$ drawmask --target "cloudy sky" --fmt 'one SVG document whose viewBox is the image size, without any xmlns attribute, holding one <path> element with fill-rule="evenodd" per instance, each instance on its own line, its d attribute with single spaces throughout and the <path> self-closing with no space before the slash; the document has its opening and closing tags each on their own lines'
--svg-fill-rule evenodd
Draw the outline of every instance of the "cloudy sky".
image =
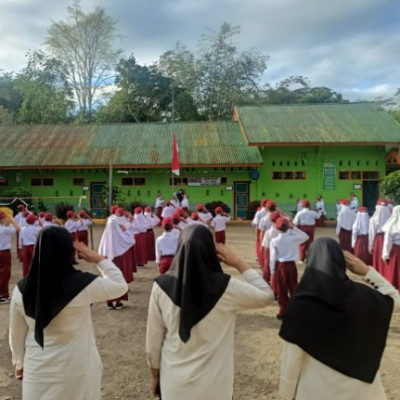
<svg viewBox="0 0 400 400">
<path fill-rule="evenodd" d="M 149 64 L 157 59 L 163 52 L 173 48 L 178 40 L 195 53 L 198 39 L 209 30 L 216 31 L 224 21 L 241 27 L 241 34 L 236 38 L 238 47 L 243 50 L 254 49 L 271 57 L 262 80 L 272 84 L 292 75 L 301 75 L 309 78 L 313 86 L 326 86 L 341 93 L 348 100 L 373 100 L 379 97 L 393 96 L 400 86 L 400 0 L 220 0 L 81 0 L 81 6 L 86 13 L 98 6 L 103 7 L 116 21 L 117 30 L 124 38 L 116 45 L 124 50 L 125 55 L 134 54 L 139 64 Z M 50 22 L 66 19 L 68 1 L 52 0 L 0 0 L 0 71 L 17 71 L 23 68 L 26 62 L 25 55 L 29 49 L 36 50 L 42 48 Z"/>
</svg>

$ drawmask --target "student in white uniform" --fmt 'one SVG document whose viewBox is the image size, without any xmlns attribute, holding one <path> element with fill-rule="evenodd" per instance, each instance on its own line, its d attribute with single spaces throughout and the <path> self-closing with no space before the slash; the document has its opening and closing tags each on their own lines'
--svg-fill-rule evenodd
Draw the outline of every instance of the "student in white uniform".
<svg viewBox="0 0 400 400">
<path fill-rule="evenodd" d="M 353 193 L 352 192 L 350 198 L 350 202 L 349 206 L 352 211 L 356 213 L 358 209 L 359 205 L 358 200 L 355 194 Z"/>
<path fill-rule="evenodd" d="M 173 223 L 171 218 L 167 218 L 162 221 L 162 226 L 165 232 L 157 238 L 155 246 L 156 248 L 156 262 L 158 265 L 160 274 L 166 273 L 169 269 L 171 265 L 177 249 L 179 236 L 180 236 L 180 231 L 176 229 L 173 229 Z"/>
<path fill-rule="evenodd" d="M 162 400 L 232 400 L 234 371 L 233 348 L 236 315 L 238 311 L 266 306 L 275 299 L 272 291 L 259 274 L 223 245 L 217 245 L 217 252 L 211 233 L 207 227 L 199 225 L 189 227 L 182 232 L 174 260 L 169 271 L 155 279 L 150 298 L 147 326 L 146 345 L 147 358 L 153 381 L 152 386 L 154 395 L 161 390 Z M 238 270 L 245 281 L 224 274 L 218 259 L 218 254 L 222 261 Z"/>
<path fill-rule="evenodd" d="M 222 207 L 216 207 L 215 212 L 216 216 L 211 221 L 210 225 L 214 230 L 214 232 L 215 242 L 225 244 L 226 240 L 226 233 L 225 231 L 226 227 L 226 223 L 230 221 L 230 219 L 231 219 L 229 215 L 223 211 Z"/>
<path fill-rule="evenodd" d="M 276 228 L 279 232 L 279 235 L 271 240 L 270 247 L 270 262 L 271 280 L 273 284 L 274 292 L 278 294 L 279 313 L 277 315 L 277 319 L 281 320 L 285 318 L 286 310 L 289 299 L 292 295 L 297 285 L 297 268 L 295 262 L 298 258 L 299 254 L 299 245 L 308 240 L 308 235 L 294 226 L 292 222 L 282 217 L 277 219 L 275 224 Z"/>
<path fill-rule="evenodd" d="M 337 218 L 336 234 L 339 236 L 339 240 L 341 248 L 348 251 L 352 252 L 354 251 L 351 245 L 352 232 L 352 228 L 356 218 L 356 214 L 350 209 L 349 204 L 349 199 L 341 199 L 341 209 Z"/>
<path fill-rule="evenodd" d="M 349 252 L 343 252 L 335 240 L 327 238 L 319 238 L 311 245 L 306 269 L 288 307 L 286 319 L 282 323 L 280 335 L 284 341 L 281 362 L 281 376 L 278 395 L 284 400 L 385 400 L 386 396 L 380 379 L 379 368 L 387 337 L 392 311 L 400 308 L 400 296 L 397 290 L 378 273 Z M 346 275 L 346 266 L 354 273 L 360 276 L 364 283 L 354 282 Z"/>
</svg>

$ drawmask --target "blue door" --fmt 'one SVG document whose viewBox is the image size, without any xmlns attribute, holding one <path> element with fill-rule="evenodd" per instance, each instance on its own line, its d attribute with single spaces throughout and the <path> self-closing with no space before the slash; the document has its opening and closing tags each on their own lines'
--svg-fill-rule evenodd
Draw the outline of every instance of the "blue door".
<svg viewBox="0 0 400 400">
<path fill-rule="evenodd" d="M 104 194 L 105 182 L 91 182 L 90 204 L 92 216 L 95 217 L 102 217 L 104 214 L 105 205 L 104 200 Z"/>
<path fill-rule="evenodd" d="M 235 218 L 246 218 L 246 213 L 248 209 L 249 203 L 249 181 L 244 181 L 242 182 L 234 182 L 234 187 L 235 209 Z"/>
</svg>

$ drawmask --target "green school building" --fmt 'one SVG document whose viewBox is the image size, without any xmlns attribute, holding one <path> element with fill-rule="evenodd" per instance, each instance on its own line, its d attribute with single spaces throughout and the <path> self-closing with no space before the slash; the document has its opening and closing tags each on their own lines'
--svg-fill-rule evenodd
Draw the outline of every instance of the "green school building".
<svg viewBox="0 0 400 400">
<path fill-rule="evenodd" d="M 46 207 L 54 209 L 55 204 L 62 201 L 89 209 L 96 216 L 101 216 L 107 201 L 104 191 L 110 184 L 118 188 L 120 197 L 127 203 L 138 201 L 153 206 L 158 192 L 167 200 L 175 190 L 184 189 L 189 196 L 191 208 L 198 202 L 205 203 L 220 200 L 229 205 L 234 216 L 244 218 L 251 202 L 265 197 L 275 200 L 284 211 L 294 211 L 297 198 L 308 199 L 313 203 L 318 193 L 324 197 L 329 218 L 336 217 L 336 200 L 356 193 L 360 203 L 367 206 L 372 210 L 379 195 L 379 182 L 387 172 L 398 168 L 398 151 L 400 140 L 400 124 L 375 103 L 352 103 L 347 104 L 283 105 L 255 107 L 238 107 L 234 109 L 232 121 L 97 125 L 32 125 L 0 126 L 0 202 L 4 204 L 11 200 L 1 198 L 4 191 L 16 186 L 27 188 L 32 194 L 34 205 L 41 199 Z M 177 138 L 180 162 L 180 176 L 171 176 L 172 140 L 173 134 Z"/>
</svg>

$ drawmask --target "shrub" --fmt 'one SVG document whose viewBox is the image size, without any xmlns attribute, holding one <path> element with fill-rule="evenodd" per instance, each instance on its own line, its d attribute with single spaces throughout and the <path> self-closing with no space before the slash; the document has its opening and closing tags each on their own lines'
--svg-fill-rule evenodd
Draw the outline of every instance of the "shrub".
<svg viewBox="0 0 400 400">
<path fill-rule="evenodd" d="M 66 213 L 70 210 L 74 210 L 74 206 L 66 202 L 61 202 L 56 204 L 55 212 L 58 219 L 61 219 L 66 220 L 67 218 Z"/>
<path fill-rule="evenodd" d="M 381 183 L 381 189 L 385 197 L 389 197 L 396 204 L 400 204 L 400 170 L 393 172 L 388 175 L 384 177 Z"/>
<path fill-rule="evenodd" d="M 4 199 L 4 203 L 10 203 L 15 197 L 19 199 L 9 204 L 4 204 L 13 210 L 14 215 L 18 213 L 17 207 L 22 204 L 28 206 L 28 210 L 32 208 L 32 196 L 31 192 L 27 189 L 23 187 L 18 186 L 9 189 L 2 192 L 1 197 L 4 198 L 9 198 L 5 200 Z"/>
<path fill-rule="evenodd" d="M 213 202 L 206 203 L 205 206 L 211 214 L 215 217 L 215 208 L 218 207 L 222 207 L 225 213 L 230 213 L 231 210 L 230 210 L 229 206 L 221 201 L 211 201 Z"/>
</svg>

